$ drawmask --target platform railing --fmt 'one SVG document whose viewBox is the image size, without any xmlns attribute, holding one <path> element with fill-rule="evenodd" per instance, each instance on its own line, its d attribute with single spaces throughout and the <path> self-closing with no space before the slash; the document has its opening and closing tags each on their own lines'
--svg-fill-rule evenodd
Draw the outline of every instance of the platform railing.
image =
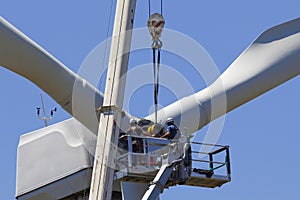
<svg viewBox="0 0 300 200">
<path fill-rule="evenodd" d="M 154 171 L 161 167 L 162 160 L 161 156 L 167 153 L 169 149 L 168 148 L 170 141 L 166 139 L 152 137 L 140 136 L 135 136 L 125 135 L 120 138 L 119 146 L 120 148 L 119 153 L 117 157 L 117 161 L 119 165 L 120 170 L 123 168 L 129 168 L 137 172 Z"/>
<path fill-rule="evenodd" d="M 231 174 L 230 159 L 229 147 L 228 145 L 224 145 L 210 144 L 198 142 L 191 142 L 192 148 L 192 152 L 191 150 L 193 165 L 194 165 L 198 163 L 208 163 L 208 166 L 205 168 L 194 168 L 193 171 L 196 172 L 207 175 L 207 177 L 211 177 L 217 169 L 219 169 L 225 167 L 226 172 L 226 176 L 230 179 Z M 204 147 L 205 146 L 210 146 L 212 150 L 208 152 L 198 151 L 194 149 L 203 149 L 200 147 Z M 221 156 L 219 155 L 223 153 L 224 154 L 223 159 L 224 161 L 216 160 L 215 160 L 214 156 Z M 199 159 L 195 158 L 196 153 L 200 158 L 201 157 L 205 157 L 206 154 L 209 158 L 207 159 Z M 205 156 L 200 156 L 198 155 L 203 155 Z"/>
<path fill-rule="evenodd" d="M 118 155 L 117 160 L 119 164 L 119 170 L 126 168 L 137 173 L 141 173 L 154 171 L 160 169 L 163 163 L 170 162 L 170 163 L 174 160 L 179 158 L 184 153 L 181 147 L 180 143 L 188 143 L 188 141 L 185 137 L 175 141 L 171 141 L 166 139 L 152 137 L 138 136 L 132 136 L 128 135 L 121 138 L 126 144 L 126 148 Z M 190 142 L 191 149 L 191 154 L 190 158 L 192 163 L 192 170 L 197 173 L 204 174 L 208 177 L 211 177 L 216 171 L 220 172 L 219 168 L 225 169 L 225 176 L 230 179 L 231 170 L 230 163 L 229 146 L 225 145 L 210 144 L 198 142 Z M 199 151 L 206 148 L 202 147 L 210 147 L 211 150 L 207 152 Z M 197 168 L 200 163 L 201 167 Z M 208 165 L 202 165 L 206 163 Z M 224 175 L 224 171 L 223 173 L 220 175 Z M 198 155 L 198 158 L 195 156 Z"/>
</svg>

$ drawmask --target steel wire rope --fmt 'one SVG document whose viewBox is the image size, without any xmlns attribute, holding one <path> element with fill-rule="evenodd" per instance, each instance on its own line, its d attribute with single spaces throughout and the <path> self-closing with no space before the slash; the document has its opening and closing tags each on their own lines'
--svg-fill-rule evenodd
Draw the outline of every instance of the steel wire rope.
<svg viewBox="0 0 300 200">
<path fill-rule="evenodd" d="M 148 0 L 148 8 L 149 18 L 151 14 L 151 5 L 150 0 Z"/>
<path fill-rule="evenodd" d="M 158 49 L 157 62 L 156 64 L 156 50 L 157 49 L 153 48 L 153 67 L 154 83 L 154 99 L 155 115 L 155 123 L 157 123 L 157 117 L 158 105 L 158 101 L 159 85 L 159 77 L 160 61 L 160 49 Z"/>
<path fill-rule="evenodd" d="M 158 105 L 158 101 L 159 83 L 159 74 L 160 62 L 160 58 L 161 54 L 160 53 L 161 47 L 157 48 L 158 47 L 152 47 L 153 51 L 153 65 L 154 83 L 154 97 L 155 121 L 155 125 L 157 122 L 157 117 Z M 148 0 L 148 7 L 149 19 L 151 15 L 151 5 L 150 0 Z M 162 16 L 163 12 L 163 5 L 162 0 L 160 2 L 160 13 Z M 156 52 L 155 54 L 156 49 L 158 50 L 158 54 L 157 63 L 155 58 L 156 56 Z"/>
<path fill-rule="evenodd" d="M 149 18 L 151 15 L 151 2 L 150 1 L 152 0 L 148 0 L 148 8 Z M 160 14 L 163 15 L 163 0 L 161 0 L 160 3 Z"/>
<path fill-rule="evenodd" d="M 163 15 L 163 0 L 161 0 L 160 5 L 161 11 L 160 9 L 161 13 L 159 14 Z"/>
</svg>

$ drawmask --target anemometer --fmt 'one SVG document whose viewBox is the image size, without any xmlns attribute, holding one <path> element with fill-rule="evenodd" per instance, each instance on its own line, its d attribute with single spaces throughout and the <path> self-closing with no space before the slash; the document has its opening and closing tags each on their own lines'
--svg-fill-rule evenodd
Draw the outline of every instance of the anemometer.
<svg viewBox="0 0 300 200">
<path fill-rule="evenodd" d="M 50 117 L 46 117 L 45 108 L 43 98 L 41 92 L 40 94 L 40 98 L 42 106 L 42 108 L 43 116 L 39 115 L 41 114 L 41 108 L 39 107 L 36 108 L 37 112 L 37 114 L 38 118 L 44 121 L 45 125 L 46 128 L 48 125 L 48 121 L 52 120 L 53 118 L 54 112 L 58 111 L 57 110 L 57 108 L 56 107 L 50 111 Z"/>
</svg>

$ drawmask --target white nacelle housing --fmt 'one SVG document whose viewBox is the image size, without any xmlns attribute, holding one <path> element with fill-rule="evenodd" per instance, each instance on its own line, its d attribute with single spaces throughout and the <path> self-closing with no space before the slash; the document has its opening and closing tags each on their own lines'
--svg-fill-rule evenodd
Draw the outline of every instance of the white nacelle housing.
<svg viewBox="0 0 300 200">
<path fill-rule="evenodd" d="M 16 194 L 17 199 L 21 200 L 26 199 L 41 199 L 46 200 L 63 198 L 75 193 L 89 188 L 91 176 L 93 159 L 94 152 L 88 150 L 94 149 L 96 138 L 94 134 L 73 118 L 57 124 L 43 128 L 39 130 L 28 133 L 21 136 L 18 148 L 17 163 L 17 171 Z"/>
</svg>

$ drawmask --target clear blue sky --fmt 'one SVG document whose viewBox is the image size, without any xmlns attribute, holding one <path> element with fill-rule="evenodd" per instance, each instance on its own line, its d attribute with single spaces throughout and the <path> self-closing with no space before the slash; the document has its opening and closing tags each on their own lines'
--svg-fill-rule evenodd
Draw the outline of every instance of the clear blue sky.
<svg viewBox="0 0 300 200">
<path fill-rule="evenodd" d="M 299 197 L 300 161 L 299 157 L 300 147 L 299 115 L 300 109 L 300 79 L 297 77 L 233 111 L 227 115 L 225 125 L 218 143 L 231 145 L 232 173 L 232 182 L 216 189 L 206 189 L 180 186 L 165 190 L 162 199 L 228 199 L 235 200 L 270 199 L 274 200 L 295 199 Z M 221 72 L 225 70 L 246 47 L 263 31 L 268 28 L 289 20 L 299 17 L 300 2 L 298 0 L 276 1 L 267 0 L 263 1 L 254 0 L 250 1 L 203 1 L 193 0 L 189 1 L 169 0 L 164 3 L 164 16 L 167 22 L 166 27 L 183 33 L 191 37 L 202 45 L 212 57 Z M 57 0 L 47 1 L 30 0 L 24 1 L 0 0 L 0 14 L 11 23 L 43 47 L 72 70 L 76 72 L 87 55 L 95 46 L 106 38 L 110 0 L 74 1 L 61 1 Z M 36 107 L 40 106 L 40 96 L 41 90 L 27 80 L 3 68 L 0 68 L 0 89 L 1 93 L 0 104 L 1 141 L 0 152 L 1 161 L 0 168 L 0 189 L 1 199 L 14 199 L 15 194 L 16 154 L 19 136 L 24 133 L 43 127 L 43 122 L 36 118 Z M 148 16 L 147 1 L 143 0 L 138 0 L 136 11 L 135 27 L 144 27 Z M 71 117 L 43 92 L 47 110 L 58 106 L 58 110 L 52 123 L 58 122 Z M 195 84 L 194 88 L 203 88 L 204 86 Z M 163 54 L 163 59 L 168 62 L 168 56 Z M 135 59 L 142 59 L 132 57 L 132 64 Z M 146 59 L 145 64 L 152 61 Z"/>
</svg>

